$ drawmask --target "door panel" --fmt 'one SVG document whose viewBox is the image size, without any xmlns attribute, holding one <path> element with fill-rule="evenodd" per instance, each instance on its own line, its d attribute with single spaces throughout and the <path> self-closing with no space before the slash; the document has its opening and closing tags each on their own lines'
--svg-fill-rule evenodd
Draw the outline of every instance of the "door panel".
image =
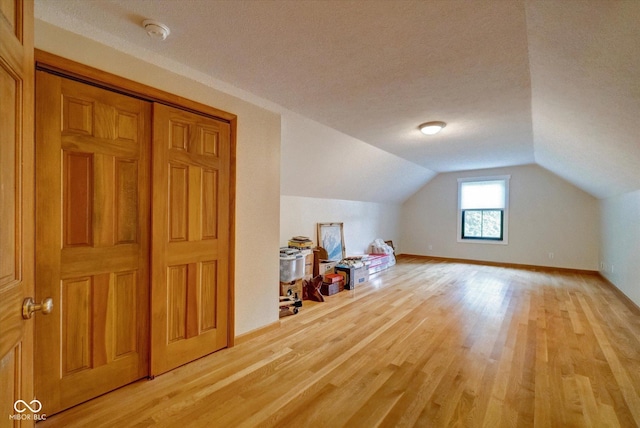
<svg viewBox="0 0 640 428">
<path fill-rule="evenodd" d="M 229 242 L 230 125 L 224 122 L 154 103 L 154 186 L 152 230 L 152 331 L 151 374 L 156 375 L 228 346 Z"/>
<path fill-rule="evenodd" d="M 36 135 L 37 246 L 36 267 L 39 295 L 53 296 L 57 306 L 52 315 L 36 320 L 36 390 L 38 397 L 48 404 L 47 413 L 57 412 L 148 375 L 149 251 L 149 193 L 150 103 L 43 72 L 38 70 L 36 110 L 39 125 Z"/>
<path fill-rule="evenodd" d="M 0 0 L 0 7 L 0 329 L 0 427 L 33 426 L 34 415 L 29 410 L 24 413 L 30 420 L 21 421 L 16 419 L 22 415 L 15 410 L 14 405 L 19 399 L 29 404 L 35 409 L 33 387 L 33 320 L 24 320 L 21 314 L 23 300 L 34 293 L 33 255 L 33 140 L 33 2 L 16 0 Z M 20 404 L 20 410 L 25 410 Z"/>
</svg>

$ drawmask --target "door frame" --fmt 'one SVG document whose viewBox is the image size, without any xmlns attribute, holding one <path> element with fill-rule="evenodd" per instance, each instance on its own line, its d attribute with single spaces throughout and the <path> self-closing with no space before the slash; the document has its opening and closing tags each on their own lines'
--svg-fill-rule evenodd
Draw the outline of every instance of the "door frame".
<svg viewBox="0 0 640 428">
<path fill-rule="evenodd" d="M 227 347 L 232 348 L 235 343 L 235 240 L 236 160 L 237 115 L 197 102 L 88 66 L 67 59 L 35 48 L 35 69 L 45 71 L 68 78 L 151 102 L 156 102 L 223 121 L 229 123 L 231 132 L 230 139 L 230 179 L 229 204 L 229 257 L 228 276 L 229 280 L 228 301 L 228 316 L 227 325 L 228 343 Z"/>
</svg>

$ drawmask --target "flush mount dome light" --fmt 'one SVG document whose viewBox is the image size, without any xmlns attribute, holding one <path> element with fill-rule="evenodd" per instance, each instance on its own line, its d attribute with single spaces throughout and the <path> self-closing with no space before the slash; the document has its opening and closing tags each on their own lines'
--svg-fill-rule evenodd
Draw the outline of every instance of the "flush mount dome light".
<svg viewBox="0 0 640 428">
<path fill-rule="evenodd" d="M 441 121 L 432 121 L 430 122 L 424 123 L 419 126 L 420 131 L 425 134 L 428 135 L 432 135 L 436 134 L 442 130 L 446 125 L 446 123 Z"/>
<path fill-rule="evenodd" d="M 157 21 L 151 20 L 144 20 L 142 24 L 146 31 L 149 36 L 154 39 L 161 40 L 165 40 L 170 33 L 170 29 L 165 25 Z"/>
</svg>

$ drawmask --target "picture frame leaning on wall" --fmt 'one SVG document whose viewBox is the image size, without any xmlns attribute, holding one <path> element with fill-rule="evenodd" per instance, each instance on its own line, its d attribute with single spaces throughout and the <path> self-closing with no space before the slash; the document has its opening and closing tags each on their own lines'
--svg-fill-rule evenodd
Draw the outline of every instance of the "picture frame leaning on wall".
<svg viewBox="0 0 640 428">
<path fill-rule="evenodd" d="M 328 254 L 328 260 L 333 261 L 339 261 L 345 258 L 345 250 L 343 228 L 343 223 L 317 223 L 318 245 L 324 248 Z"/>
</svg>

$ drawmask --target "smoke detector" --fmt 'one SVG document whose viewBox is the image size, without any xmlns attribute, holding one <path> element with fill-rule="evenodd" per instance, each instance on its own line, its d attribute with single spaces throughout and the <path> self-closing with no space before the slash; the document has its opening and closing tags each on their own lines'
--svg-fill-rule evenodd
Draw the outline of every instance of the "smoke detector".
<svg viewBox="0 0 640 428">
<path fill-rule="evenodd" d="M 170 33 L 170 29 L 164 24 L 157 21 L 151 20 L 144 20 L 142 24 L 146 31 L 149 36 L 154 39 L 161 40 L 165 40 Z"/>
</svg>

